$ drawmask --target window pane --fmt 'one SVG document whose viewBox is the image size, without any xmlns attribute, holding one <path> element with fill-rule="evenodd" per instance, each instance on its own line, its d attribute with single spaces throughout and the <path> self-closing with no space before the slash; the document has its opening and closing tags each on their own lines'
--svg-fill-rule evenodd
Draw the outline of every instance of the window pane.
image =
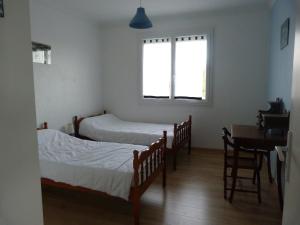
<svg viewBox="0 0 300 225">
<path fill-rule="evenodd" d="M 32 54 L 33 58 L 33 62 L 38 63 L 43 63 L 41 64 L 45 63 L 45 52 L 41 50 L 36 50 L 38 51 L 33 51 Z"/>
<path fill-rule="evenodd" d="M 207 41 L 205 36 L 191 36 L 187 37 L 180 37 L 176 38 L 176 43 L 175 66 L 175 98 L 193 98 L 206 99 L 206 86 L 207 64 Z"/>
<path fill-rule="evenodd" d="M 149 40 L 145 40 L 143 47 L 143 97 L 162 97 L 169 98 L 170 94 L 171 74 L 171 46 L 170 39 L 153 39 Z"/>
</svg>

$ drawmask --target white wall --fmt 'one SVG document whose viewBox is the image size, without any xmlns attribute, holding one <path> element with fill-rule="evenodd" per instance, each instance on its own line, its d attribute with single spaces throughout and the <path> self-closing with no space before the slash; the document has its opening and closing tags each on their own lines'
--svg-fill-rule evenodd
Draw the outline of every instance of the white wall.
<svg viewBox="0 0 300 225">
<path fill-rule="evenodd" d="M 188 29 L 193 27 L 214 29 L 213 96 L 211 106 L 170 105 L 148 104 L 139 103 L 138 96 L 138 54 L 138 32 L 128 28 L 127 24 L 114 26 L 103 31 L 103 54 L 104 98 L 104 108 L 122 118 L 134 121 L 163 122 L 172 122 L 186 119 L 189 113 L 193 115 L 193 146 L 215 148 L 221 147 L 221 128 L 234 123 L 255 124 L 257 109 L 265 107 L 267 94 L 266 86 L 268 67 L 268 14 L 266 9 L 253 9 L 237 9 L 232 11 L 212 13 L 187 17 L 181 16 L 174 18 L 153 20 L 155 30 L 161 30 Z"/>
<path fill-rule="evenodd" d="M 295 18 L 296 14 L 295 9 L 295 0 L 277 0 L 274 4 L 272 8 L 271 23 L 271 34 L 270 36 L 271 40 L 270 53 L 270 63 L 269 84 L 268 99 L 274 101 L 278 97 L 282 98 L 288 110 L 291 106 L 291 92 L 293 65 L 292 67 L 293 59 L 294 46 L 295 32 Z M 290 28 L 289 45 L 283 49 L 280 48 L 280 38 L 281 26 L 287 18 L 290 18 Z"/>
<path fill-rule="evenodd" d="M 102 111 L 102 94 L 101 65 L 100 30 L 98 26 L 82 18 L 71 15 L 52 7 L 51 4 L 40 0 L 31 0 L 31 7 L 32 41 L 48 44 L 52 46 L 52 65 L 34 64 L 34 75 L 36 102 L 37 120 L 38 125 L 44 121 L 48 121 L 51 128 L 60 129 L 63 125 L 71 122 L 72 117 L 76 114 L 80 114 L 84 115 Z"/>
<path fill-rule="evenodd" d="M 5 18 L 0 18 L 0 101 L 1 105 L 0 116 L 1 129 L 0 134 L 0 221 L 6 225 L 43 225 L 42 212 L 41 190 L 40 185 L 36 134 L 35 127 L 35 119 L 34 92 L 31 57 L 31 49 L 29 7 L 28 0 L 11 0 L 4 1 L 5 7 Z"/>
</svg>

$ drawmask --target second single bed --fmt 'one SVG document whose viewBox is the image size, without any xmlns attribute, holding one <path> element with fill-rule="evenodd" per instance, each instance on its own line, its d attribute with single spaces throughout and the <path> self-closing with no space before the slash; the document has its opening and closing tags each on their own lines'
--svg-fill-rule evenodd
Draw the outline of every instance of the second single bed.
<svg viewBox="0 0 300 225">
<path fill-rule="evenodd" d="M 162 131 L 166 130 L 168 135 L 167 140 L 167 148 L 173 155 L 173 167 L 176 171 L 177 159 L 177 152 L 186 145 L 188 145 L 188 152 L 190 155 L 191 149 L 191 134 L 192 118 L 191 116 L 185 121 L 179 124 L 165 124 L 149 123 L 133 122 L 122 120 L 112 114 L 106 114 L 104 111 L 104 114 L 95 115 L 81 118 L 75 116 L 74 119 L 75 136 L 81 138 L 99 141 L 123 143 L 140 145 L 144 145 L 148 146 L 160 137 Z"/>
</svg>

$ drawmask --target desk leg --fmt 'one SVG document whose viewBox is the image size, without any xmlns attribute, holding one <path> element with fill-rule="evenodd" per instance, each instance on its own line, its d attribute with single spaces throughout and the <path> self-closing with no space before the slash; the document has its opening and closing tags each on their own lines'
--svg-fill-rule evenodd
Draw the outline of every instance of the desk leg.
<svg viewBox="0 0 300 225">
<path fill-rule="evenodd" d="M 283 210 L 283 199 L 282 182 L 282 163 L 279 159 L 277 155 L 277 184 L 278 190 L 279 202 L 281 210 Z"/>
<path fill-rule="evenodd" d="M 263 163 L 264 157 L 264 153 L 263 152 L 259 152 L 259 163 L 258 167 L 259 173 L 261 171 Z M 253 184 L 255 184 L 256 180 L 256 175 L 257 175 L 256 171 L 254 171 L 253 180 Z"/>
<path fill-rule="evenodd" d="M 271 162 L 270 151 L 268 151 L 267 154 L 267 162 L 268 172 L 269 182 L 272 183 L 273 183 L 273 179 L 271 169 Z"/>
<path fill-rule="evenodd" d="M 235 190 L 236 188 L 236 184 L 238 169 L 238 163 L 239 151 L 238 149 L 234 149 L 234 161 L 232 169 L 232 184 L 231 191 L 230 195 L 229 202 L 232 203 L 234 195 Z"/>
</svg>

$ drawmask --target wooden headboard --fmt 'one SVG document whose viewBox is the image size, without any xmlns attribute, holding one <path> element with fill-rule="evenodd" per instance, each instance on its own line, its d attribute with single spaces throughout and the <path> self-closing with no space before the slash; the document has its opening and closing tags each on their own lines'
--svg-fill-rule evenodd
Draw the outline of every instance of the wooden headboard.
<svg viewBox="0 0 300 225">
<path fill-rule="evenodd" d="M 107 113 L 106 109 L 105 111 L 104 109 L 103 113 L 94 114 L 84 117 L 74 116 L 73 121 L 74 130 L 75 134 L 75 137 L 79 137 L 80 136 L 79 134 L 79 130 L 80 124 L 82 121 L 83 120 L 86 118 L 87 118 L 103 115 Z"/>
<path fill-rule="evenodd" d="M 49 123 L 46 122 L 42 123 L 42 124 L 40 128 L 37 128 L 37 130 L 49 129 L 48 128 L 48 124 Z"/>
</svg>

